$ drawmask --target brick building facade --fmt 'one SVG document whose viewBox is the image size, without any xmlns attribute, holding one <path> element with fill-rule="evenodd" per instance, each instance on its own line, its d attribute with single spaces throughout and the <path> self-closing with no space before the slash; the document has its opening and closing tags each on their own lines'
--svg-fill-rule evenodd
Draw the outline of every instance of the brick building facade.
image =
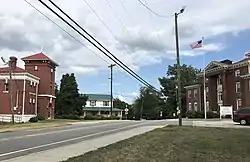
<svg viewBox="0 0 250 162">
<path fill-rule="evenodd" d="M 242 107 L 250 107 L 250 53 L 246 53 L 245 58 L 239 61 L 234 63 L 229 60 L 217 61 L 213 61 L 208 64 L 203 71 L 205 70 L 206 81 L 205 86 L 207 111 L 218 111 L 220 105 L 228 106 L 232 105 L 234 110 L 236 110 Z M 200 76 L 202 81 L 194 85 L 186 86 L 186 104 L 187 110 L 204 111 L 204 90 L 203 73 L 198 76 Z"/>
<path fill-rule="evenodd" d="M 10 85 L 12 89 L 14 108 L 15 120 L 18 122 L 27 122 L 30 118 L 39 114 L 48 119 L 54 119 L 55 88 L 55 71 L 58 64 L 53 61 L 43 53 L 39 53 L 21 59 L 26 64 L 24 69 L 16 66 L 17 62 L 17 57 L 10 57 L 10 61 L 12 69 L 12 85 L 9 84 L 9 68 L 7 67 L 0 68 L 0 120 L 5 121 L 10 121 L 12 113 L 10 103 L 10 95 L 9 91 Z"/>
</svg>

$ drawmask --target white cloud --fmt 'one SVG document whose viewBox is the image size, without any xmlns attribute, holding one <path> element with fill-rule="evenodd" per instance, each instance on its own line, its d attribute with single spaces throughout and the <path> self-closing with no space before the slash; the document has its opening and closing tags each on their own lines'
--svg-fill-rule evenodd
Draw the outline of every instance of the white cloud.
<svg viewBox="0 0 250 162">
<path fill-rule="evenodd" d="M 117 39 L 116 41 L 110 33 L 96 17 L 84 2 L 83 0 L 76 0 L 73 2 L 65 0 L 54 1 L 88 31 L 94 36 L 119 58 L 135 71 L 137 71 L 143 66 L 162 63 L 162 59 L 170 58 L 174 58 L 175 41 L 174 34 L 173 18 L 163 19 L 150 14 L 138 1 L 121 0 L 126 8 L 126 11 L 120 1 L 102 0 L 87 0 L 90 5 L 94 8 L 96 12 L 108 26 Z M 107 63 L 89 51 L 84 47 L 66 34 L 23 1 L 10 0 L 2 3 L 0 7 L 0 55 L 6 58 L 13 54 L 19 57 L 39 52 L 42 45 L 44 52 L 60 64 L 58 71 L 59 73 L 68 72 L 75 72 L 78 76 L 83 75 L 97 75 L 99 70 L 107 69 Z M 147 5 L 158 13 L 170 16 L 177 11 L 183 6 L 187 6 L 185 13 L 179 16 L 179 30 L 181 51 L 181 55 L 192 56 L 203 54 L 209 51 L 220 51 L 227 46 L 221 42 L 215 42 L 211 44 L 206 44 L 205 48 L 194 51 L 189 50 L 189 44 L 203 37 L 209 39 L 221 34 L 230 33 L 237 35 L 239 32 L 250 28 L 250 17 L 238 15 L 248 15 L 250 7 L 250 0 L 244 0 L 239 1 L 231 0 L 214 0 L 206 1 L 190 0 L 162 1 L 151 1 L 147 0 Z M 103 58 L 108 59 L 72 30 L 68 27 L 51 13 L 37 1 L 28 0 L 56 22 L 62 26 L 74 36 L 94 51 Z M 23 66 L 23 62 L 19 61 L 18 65 Z"/>
</svg>

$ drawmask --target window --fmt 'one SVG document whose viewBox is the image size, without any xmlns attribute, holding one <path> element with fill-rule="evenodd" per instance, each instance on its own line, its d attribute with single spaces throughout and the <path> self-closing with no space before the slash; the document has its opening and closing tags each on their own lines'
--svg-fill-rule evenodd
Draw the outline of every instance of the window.
<svg viewBox="0 0 250 162">
<path fill-rule="evenodd" d="M 32 100 L 31 97 L 29 102 L 32 103 Z"/>
<path fill-rule="evenodd" d="M 240 83 L 241 82 L 236 82 L 236 93 L 240 93 L 241 92 Z"/>
<path fill-rule="evenodd" d="M 9 90 L 9 86 L 8 79 L 5 79 L 4 87 L 3 88 L 3 92 L 8 92 Z"/>
<path fill-rule="evenodd" d="M 209 101 L 206 102 L 206 108 L 208 112 L 209 109 Z"/>
<path fill-rule="evenodd" d="M 220 75 L 219 78 L 217 80 L 217 85 L 221 85 L 222 84 L 222 80 Z"/>
<path fill-rule="evenodd" d="M 222 101 L 223 97 L 223 96 L 222 92 L 219 92 L 218 95 L 218 101 Z"/>
<path fill-rule="evenodd" d="M 236 70 L 235 72 L 235 76 L 238 77 L 240 76 L 240 70 Z"/>
<path fill-rule="evenodd" d="M 109 101 L 103 101 L 103 106 L 109 106 Z"/>
<path fill-rule="evenodd" d="M 50 93 L 52 96 L 52 89 L 53 89 L 52 85 L 50 85 Z"/>
<path fill-rule="evenodd" d="M 191 90 L 188 90 L 188 98 L 191 98 Z"/>
<path fill-rule="evenodd" d="M 237 109 L 242 106 L 242 100 L 241 99 L 237 99 Z"/>
<path fill-rule="evenodd" d="M 194 104 L 194 110 L 197 111 L 198 110 L 198 106 L 196 101 Z"/>
<path fill-rule="evenodd" d="M 248 80 L 248 89 L 250 92 L 250 80 Z"/>
<path fill-rule="evenodd" d="M 33 82 L 31 80 L 30 83 L 31 87 L 33 84 Z"/>
<path fill-rule="evenodd" d="M 190 110 L 192 110 L 192 103 L 189 103 L 188 108 Z"/>
<path fill-rule="evenodd" d="M 35 99 L 33 99 L 33 103 L 35 103 Z"/>
<path fill-rule="evenodd" d="M 209 91 L 209 87 L 206 87 L 206 93 L 210 92 Z"/>
<path fill-rule="evenodd" d="M 90 101 L 90 106 L 96 106 L 96 101 Z"/>
<path fill-rule="evenodd" d="M 194 97 L 197 97 L 197 89 L 195 89 L 194 92 Z"/>
<path fill-rule="evenodd" d="M 36 66 L 33 68 L 37 71 L 38 70 L 38 66 Z"/>
</svg>

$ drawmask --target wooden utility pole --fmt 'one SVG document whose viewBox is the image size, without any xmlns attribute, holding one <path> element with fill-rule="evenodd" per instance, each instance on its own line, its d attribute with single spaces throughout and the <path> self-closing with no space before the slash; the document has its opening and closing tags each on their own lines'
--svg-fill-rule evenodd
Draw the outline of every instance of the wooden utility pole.
<svg viewBox="0 0 250 162">
<path fill-rule="evenodd" d="M 12 70 L 13 72 L 12 65 L 12 60 L 10 59 L 8 63 L 9 69 L 9 89 L 10 101 L 10 105 L 12 116 L 12 124 L 14 124 L 15 123 L 14 118 L 14 109 L 13 98 L 12 83 Z"/>
<path fill-rule="evenodd" d="M 110 103 L 111 101 L 110 106 L 110 116 L 112 116 L 113 102 L 113 67 L 117 65 L 115 64 L 110 64 L 112 65 L 108 66 L 110 69 L 110 76 L 111 74 L 110 79 L 110 89 L 111 87 L 110 92 Z"/>
</svg>

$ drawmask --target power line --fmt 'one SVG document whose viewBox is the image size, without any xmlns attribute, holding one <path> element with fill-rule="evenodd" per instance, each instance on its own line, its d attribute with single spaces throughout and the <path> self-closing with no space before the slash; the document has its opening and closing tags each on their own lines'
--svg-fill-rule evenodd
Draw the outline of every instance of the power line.
<svg viewBox="0 0 250 162">
<path fill-rule="evenodd" d="M 156 88 L 151 85 L 128 67 L 121 61 L 115 56 L 99 42 L 91 35 L 76 22 L 51 0 L 48 1 L 52 4 L 59 10 L 68 18 L 83 31 L 90 37 L 99 45 L 108 52 L 111 56 L 110 56 L 94 43 L 84 35 L 67 21 L 63 18 L 56 12 L 52 9 L 46 4 L 41 0 L 37 0 L 41 3 L 52 12 L 69 26 L 73 29 L 90 43 L 93 45 L 104 54 L 117 64 L 124 70 L 127 72 L 139 81 L 148 87 L 152 88 L 158 91 Z M 111 57 L 112 55 L 113 57 L 113 58 Z M 127 68 L 124 68 L 125 67 Z"/>
<path fill-rule="evenodd" d="M 27 0 L 23 0 L 28 4 L 34 9 L 50 21 L 64 32 L 76 41 L 82 45 L 88 50 L 95 55 L 101 59 L 109 65 L 110 63 L 103 58 L 95 52 L 89 48 L 83 43 L 75 37 L 62 27 L 59 25 L 54 21 L 42 12 L 29 2 Z"/>
<path fill-rule="evenodd" d="M 110 63 L 103 58 L 98 54 L 89 48 L 83 43 L 78 39 L 71 34 L 69 32 L 59 25 L 54 21 L 50 18 L 37 8 L 29 2 L 26 0 L 24 0 L 25 2 L 38 12 L 42 15 L 49 21 L 53 23 L 55 25 L 61 30 L 71 37 L 73 39 L 82 45 L 88 50 L 95 55 L 101 59 L 108 65 L 110 65 Z M 116 68 L 119 72 L 124 73 L 128 78 L 129 76 L 129 75 L 123 71 L 120 70 L 119 67 L 116 66 Z"/>
<path fill-rule="evenodd" d="M 137 1 L 142 5 L 148 10 L 155 15 L 162 18 L 170 18 L 173 16 L 168 16 L 162 15 L 154 11 L 145 4 L 140 0 Z"/>
</svg>

